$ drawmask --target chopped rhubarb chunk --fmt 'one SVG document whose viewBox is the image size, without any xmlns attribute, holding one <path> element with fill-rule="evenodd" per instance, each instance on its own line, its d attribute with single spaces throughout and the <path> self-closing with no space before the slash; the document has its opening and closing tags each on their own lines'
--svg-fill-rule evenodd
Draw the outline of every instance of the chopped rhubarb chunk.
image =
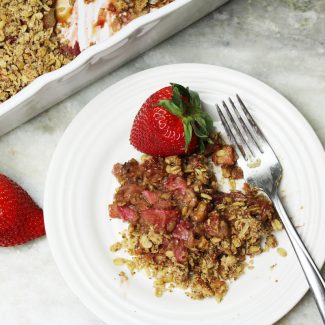
<svg viewBox="0 0 325 325">
<path fill-rule="evenodd" d="M 173 237 L 176 239 L 184 241 L 184 245 L 189 248 L 193 246 L 194 242 L 194 236 L 191 224 L 189 221 L 185 220 L 180 220 L 180 221 L 176 226 L 173 232 Z"/>
<path fill-rule="evenodd" d="M 121 202 L 131 202 L 136 200 L 141 194 L 143 190 L 143 187 L 136 184 L 128 184 L 121 186 L 117 193 L 116 194 L 116 199 Z"/>
<path fill-rule="evenodd" d="M 117 12 L 116 11 L 116 7 L 113 5 L 115 4 L 109 3 L 107 8 L 109 9 L 107 10 L 113 13 Z"/>
<path fill-rule="evenodd" d="M 206 222 L 205 225 L 205 229 L 208 235 L 215 237 L 222 238 L 220 239 L 228 238 L 230 233 L 229 232 L 229 227 L 226 221 L 220 218 L 220 217 L 217 212 L 212 212 L 209 214 L 209 218 Z"/>
<path fill-rule="evenodd" d="M 131 183 L 136 183 L 138 179 L 142 177 L 143 175 L 143 169 L 135 159 L 132 159 L 127 162 L 123 164 L 118 163 L 113 166 L 113 175 L 117 178 L 120 183 L 124 182 Z"/>
<path fill-rule="evenodd" d="M 166 230 L 170 232 L 173 230 L 177 222 L 179 215 L 179 211 L 177 210 L 169 210 L 153 209 L 150 209 L 142 211 L 141 215 L 142 219 L 144 222 L 154 226 L 156 230 L 161 231 Z"/>
<path fill-rule="evenodd" d="M 48 13 L 44 15 L 43 20 L 43 25 L 46 29 L 55 27 L 56 23 L 56 20 L 54 8 L 51 8 L 49 12 Z"/>
<path fill-rule="evenodd" d="M 171 175 L 165 180 L 164 185 L 167 190 L 174 191 L 176 190 L 183 195 L 184 195 L 187 187 L 185 179 L 182 178 L 182 177 L 174 175 Z"/>
<path fill-rule="evenodd" d="M 173 244 L 173 253 L 176 259 L 176 261 L 180 263 L 184 263 L 186 261 L 187 255 L 188 254 L 187 249 L 184 244 L 184 242 L 179 240 L 175 240 Z"/>
<path fill-rule="evenodd" d="M 192 231 L 191 229 L 191 225 L 188 221 L 184 220 L 181 220 L 176 226 L 173 232 L 173 237 L 180 240 L 188 240 Z"/>
<path fill-rule="evenodd" d="M 239 167 L 235 166 L 232 170 L 231 174 L 231 178 L 234 179 L 242 179 L 244 177 L 243 170 Z"/>
<path fill-rule="evenodd" d="M 166 180 L 165 178 L 164 184 L 163 184 L 166 189 L 173 192 L 179 208 L 182 208 L 186 206 L 190 209 L 191 209 L 197 205 L 197 199 L 195 194 L 193 190 L 189 188 L 187 188 L 187 185 L 185 179 L 179 176 L 174 175 L 170 175 Z"/>
<path fill-rule="evenodd" d="M 123 220 L 132 224 L 136 223 L 137 219 L 138 221 L 138 216 L 136 212 L 132 207 L 126 206 L 118 206 L 115 204 L 113 204 L 109 206 L 109 213 L 112 218 L 119 218 Z"/>
<path fill-rule="evenodd" d="M 157 191 L 156 192 L 150 191 L 143 191 L 142 194 L 147 203 L 148 203 L 153 207 L 157 209 L 162 209 L 167 210 L 172 208 L 173 206 L 170 200 L 166 200 L 161 197 L 165 194 L 163 192 Z"/>
<path fill-rule="evenodd" d="M 177 190 L 174 192 L 174 196 L 180 208 L 186 207 L 189 209 L 191 209 L 197 205 L 197 198 L 193 190 L 188 188 L 183 193 L 181 190 Z"/>
<path fill-rule="evenodd" d="M 213 162 L 217 165 L 224 165 L 231 166 L 235 164 L 237 159 L 235 151 L 233 147 L 228 145 L 224 145 L 221 149 L 217 150 L 212 156 L 212 158 Z"/>
<path fill-rule="evenodd" d="M 80 50 L 79 42 L 77 40 L 72 48 L 71 46 L 70 46 L 66 44 L 60 46 L 61 52 L 66 55 L 71 56 L 75 56 L 79 55 L 81 51 Z"/>
<path fill-rule="evenodd" d="M 149 204 L 153 205 L 158 202 L 159 198 L 159 194 L 158 192 L 148 191 L 143 191 L 142 194 L 143 196 Z"/>
</svg>

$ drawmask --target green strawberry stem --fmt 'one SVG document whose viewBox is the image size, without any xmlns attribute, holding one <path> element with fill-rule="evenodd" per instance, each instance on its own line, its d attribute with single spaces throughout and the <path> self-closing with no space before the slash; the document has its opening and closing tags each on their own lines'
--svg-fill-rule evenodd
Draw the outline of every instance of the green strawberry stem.
<svg viewBox="0 0 325 325">
<path fill-rule="evenodd" d="M 198 93 L 176 83 L 171 83 L 173 93 L 172 100 L 162 100 L 155 106 L 161 106 L 163 107 L 172 114 L 178 117 L 182 120 L 184 129 L 185 149 L 186 153 L 192 139 L 193 133 L 199 138 L 199 148 L 200 152 L 204 151 L 206 143 L 212 143 L 210 136 L 213 129 L 213 122 L 211 118 L 207 113 L 203 111 L 201 101 Z"/>
</svg>

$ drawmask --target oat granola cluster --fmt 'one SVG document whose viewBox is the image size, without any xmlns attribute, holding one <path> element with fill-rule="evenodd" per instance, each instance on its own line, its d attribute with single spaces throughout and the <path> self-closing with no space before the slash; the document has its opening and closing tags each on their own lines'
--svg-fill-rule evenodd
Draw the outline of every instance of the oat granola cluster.
<svg viewBox="0 0 325 325">
<path fill-rule="evenodd" d="M 111 1 L 108 7 L 108 10 L 111 14 L 112 21 L 111 24 L 112 31 L 115 32 L 119 31 L 123 26 L 139 16 L 149 13 L 153 9 L 157 9 L 165 5 L 174 1 L 175 0 L 111 0 Z"/>
<path fill-rule="evenodd" d="M 69 62 L 72 57 L 66 54 L 62 53 L 59 42 L 54 31 L 55 19 L 52 7 L 54 2 L 53 0 L 0 0 L 0 103 L 6 100 L 27 85 L 34 79 L 43 74 L 57 69 Z"/>
<path fill-rule="evenodd" d="M 115 194 L 114 201 L 110 206 L 110 216 L 129 222 L 129 228 L 122 234 L 123 239 L 111 247 L 111 251 L 126 250 L 132 257 L 132 261 L 118 258 L 113 261 L 118 265 L 126 263 L 132 273 L 144 269 L 153 278 L 157 296 L 176 287 L 183 288 L 188 296 L 196 300 L 214 296 L 219 302 L 228 291 L 227 280 L 236 279 L 243 273 L 247 265 L 245 261 L 247 256 L 252 257 L 278 245 L 273 231 L 282 230 L 282 225 L 269 200 L 246 184 L 243 193 L 234 187 L 229 194 L 218 190 L 218 181 L 215 176 L 213 164 L 222 166 L 224 176 L 231 181 L 243 177 L 242 172 L 236 164 L 236 154 L 231 146 L 222 144 L 218 141 L 204 154 L 195 154 L 181 157 L 175 156 L 165 158 L 147 157 L 140 163 L 133 159 L 124 164 L 115 164 L 113 172 L 121 185 Z"/>
</svg>

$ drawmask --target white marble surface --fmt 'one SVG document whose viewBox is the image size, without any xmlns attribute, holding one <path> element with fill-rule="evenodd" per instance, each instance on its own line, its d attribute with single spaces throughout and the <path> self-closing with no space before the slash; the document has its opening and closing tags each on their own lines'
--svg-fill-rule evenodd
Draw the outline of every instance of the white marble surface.
<svg viewBox="0 0 325 325">
<path fill-rule="evenodd" d="M 258 78 L 275 88 L 293 102 L 311 124 L 324 145 L 325 141 L 325 111 L 323 107 L 325 100 L 325 2 L 321 0 L 232 0 L 222 8 L 109 75 L 55 106 L 43 114 L 8 134 L 0 138 L 0 172 L 7 174 L 27 189 L 41 206 L 47 170 L 53 151 L 68 124 L 87 102 L 102 90 L 119 80 L 135 72 L 158 65 L 182 62 L 196 62 L 214 64 L 233 68 Z M 103 324 L 98 318 L 86 309 L 70 290 L 60 275 L 51 255 L 47 240 L 44 238 L 17 248 L 0 248 L 0 312 L 2 325 L 74 324 L 87 325 Z M 278 323 L 282 325 L 322 324 L 311 295 L 308 293 L 296 307 Z"/>
</svg>

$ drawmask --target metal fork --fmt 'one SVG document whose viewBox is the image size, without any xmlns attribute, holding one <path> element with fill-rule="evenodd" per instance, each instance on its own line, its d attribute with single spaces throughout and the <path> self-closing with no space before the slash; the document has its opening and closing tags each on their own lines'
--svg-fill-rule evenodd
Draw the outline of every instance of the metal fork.
<svg viewBox="0 0 325 325">
<path fill-rule="evenodd" d="M 271 200 L 282 221 L 289 238 L 295 251 L 310 287 L 316 302 L 323 321 L 325 325 L 325 283 L 315 263 L 298 234 L 281 202 L 278 193 L 278 189 L 282 174 L 282 167 L 275 153 L 240 97 L 236 95 L 240 108 L 238 108 L 230 97 L 228 106 L 223 100 L 223 111 L 216 103 L 216 107 L 223 126 L 230 140 L 235 146 L 239 159 L 243 162 L 240 166 L 243 170 L 247 182 L 262 190 Z M 255 161 L 255 164 L 260 166 L 254 168 L 248 168 L 249 161 Z"/>
</svg>

